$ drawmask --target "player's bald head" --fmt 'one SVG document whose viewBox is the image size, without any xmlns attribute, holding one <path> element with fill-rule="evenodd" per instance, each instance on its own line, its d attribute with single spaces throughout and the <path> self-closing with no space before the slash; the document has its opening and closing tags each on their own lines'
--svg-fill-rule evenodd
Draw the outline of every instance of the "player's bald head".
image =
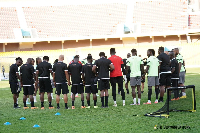
<svg viewBox="0 0 200 133">
<path fill-rule="evenodd" d="M 173 59 L 175 57 L 175 53 L 172 51 L 169 52 L 170 59 Z"/>
<path fill-rule="evenodd" d="M 59 58 L 60 61 L 64 60 L 64 55 L 60 55 Z"/>
<path fill-rule="evenodd" d="M 27 60 L 27 64 L 31 64 L 32 62 L 32 58 L 28 58 Z"/>
</svg>

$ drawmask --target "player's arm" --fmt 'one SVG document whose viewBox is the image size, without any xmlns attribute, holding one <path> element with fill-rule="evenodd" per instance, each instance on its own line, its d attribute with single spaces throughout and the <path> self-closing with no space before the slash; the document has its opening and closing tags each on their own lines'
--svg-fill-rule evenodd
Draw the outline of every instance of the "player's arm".
<svg viewBox="0 0 200 133">
<path fill-rule="evenodd" d="M 65 71 L 65 75 L 68 82 L 69 87 L 71 84 L 70 79 L 70 75 L 69 77 L 68 71 Z"/>
<path fill-rule="evenodd" d="M 18 78 L 20 80 L 21 86 L 22 87 L 23 86 L 22 77 L 22 71 L 20 67 L 20 76 L 19 73 L 18 74 L 20 77 L 20 79 Z M 17 76 L 17 73 L 16 74 Z"/>
<path fill-rule="evenodd" d="M 111 71 L 115 69 L 114 65 L 112 63 L 108 66 L 110 66 L 110 69 Z"/>
<path fill-rule="evenodd" d="M 92 70 L 95 74 L 96 72 L 96 71 L 98 64 L 98 60 L 96 60 L 92 68 Z"/>
<path fill-rule="evenodd" d="M 140 64 L 140 67 L 141 73 L 144 73 L 144 64 Z"/>
<path fill-rule="evenodd" d="M 172 60 L 171 65 L 171 73 L 174 73 L 175 71 L 175 64 Z"/>
<path fill-rule="evenodd" d="M 146 73 L 148 73 L 149 69 L 149 65 L 147 65 L 146 69 L 144 71 L 144 75 L 145 77 Z"/>
<path fill-rule="evenodd" d="M 84 73 L 85 75 L 84 70 L 84 65 L 82 68 L 82 75 L 83 83 L 85 83 L 85 76 Z"/>
<path fill-rule="evenodd" d="M 36 68 L 36 83 L 38 83 L 38 79 L 39 71 L 39 64 Z"/>
</svg>

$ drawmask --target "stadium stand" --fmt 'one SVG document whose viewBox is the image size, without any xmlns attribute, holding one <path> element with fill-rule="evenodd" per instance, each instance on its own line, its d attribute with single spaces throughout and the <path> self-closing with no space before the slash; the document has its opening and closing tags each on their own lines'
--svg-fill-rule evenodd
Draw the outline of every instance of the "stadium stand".
<svg viewBox="0 0 200 133">
<path fill-rule="evenodd" d="M 187 28 L 192 29 L 200 29 L 200 14 L 196 14 L 198 15 L 189 15 L 189 27 Z"/>
<path fill-rule="evenodd" d="M 104 35 L 110 34 L 115 34 L 117 29 L 116 30 L 116 25 L 120 23 L 124 23 L 124 22 L 126 15 L 126 11 L 127 5 L 123 4 L 116 3 L 114 4 L 109 4 L 87 5 L 76 5 L 56 6 L 52 6 L 30 7 L 23 7 L 24 12 L 28 27 L 29 28 L 36 28 L 39 36 L 39 38 L 61 37 L 78 36 Z"/>
<path fill-rule="evenodd" d="M 16 8 L 14 7 L 0 7 L 0 39 L 15 39 L 14 33 L 13 29 L 16 28 L 20 28 L 20 27 L 17 15 Z"/>
<path fill-rule="evenodd" d="M 186 0 L 168 0 L 164 1 L 146 1 L 136 2 L 133 9 L 134 10 L 133 15 L 133 23 L 140 23 L 141 25 L 141 33 L 159 32 L 174 31 L 182 31 L 186 29 L 187 27 L 187 13 L 186 15 L 187 9 L 187 4 Z"/>
</svg>

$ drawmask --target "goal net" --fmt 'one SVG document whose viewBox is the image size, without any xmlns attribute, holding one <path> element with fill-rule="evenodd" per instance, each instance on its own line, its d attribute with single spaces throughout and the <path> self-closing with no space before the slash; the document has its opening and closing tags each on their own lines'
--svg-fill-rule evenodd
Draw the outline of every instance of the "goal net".
<svg viewBox="0 0 200 133">
<path fill-rule="evenodd" d="M 146 115 L 144 116 L 157 117 L 163 117 L 168 118 L 169 116 L 169 112 L 184 111 L 192 112 L 196 112 L 196 108 L 195 91 L 195 87 L 194 85 L 190 85 L 188 86 L 176 87 L 172 87 L 167 89 L 167 98 L 165 104 L 162 108 L 155 112 L 151 113 L 144 114 Z M 175 100 L 174 99 L 175 97 L 174 92 L 177 91 L 178 91 L 180 94 L 182 90 L 185 90 L 186 95 L 187 96 L 183 98 L 181 97 Z"/>
</svg>

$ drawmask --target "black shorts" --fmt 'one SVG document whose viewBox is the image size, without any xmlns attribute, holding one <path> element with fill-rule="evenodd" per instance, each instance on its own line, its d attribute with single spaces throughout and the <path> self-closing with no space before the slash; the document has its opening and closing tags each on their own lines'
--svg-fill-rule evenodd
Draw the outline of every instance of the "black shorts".
<svg viewBox="0 0 200 133">
<path fill-rule="evenodd" d="M 130 82 L 130 77 L 125 77 L 127 78 L 127 82 Z"/>
<path fill-rule="evenodd" d="M 94 94 L 98 93 L 97 84 L 92 84 L 90 85 L 85 85 L 85 93 L 90 93 Z"/>
<path fill-rule="evenodd" d="M 165 86 L 163 85 L 167 86 L 171 86 L 171 73 L 162 73 L 160 74 L 159 85 L 161 86 Z"/>
<path fill-rule="evenodd" d="M 19 88 L 18 83 L 10 83 L 10 86 L 12 94 L 19 94 L 21 92 L 19 91 L 18 90 L 18 86 Z"/>
<path fill-rule="evenodd" d="M 119 77 L 110 77 L 110 81 L 111 85 L 118 83 L 119 84 L 123 84 L 123 77 L 121 76 L 117 76 Z"/>
<path fill-rule="evenodd" d="M 51 80 L 48 78 L 40 78 L 39 81 L 39 85 L 41 94 L 43 92 L 45 92 L 52 93 L 52 89 Z"/>
<path fill-rule="evenodd" d="M 60 95 L 61 93 L 61 88 L 62 90 L 62 94 L 67 94 L 69 93 L 68 87 L 67 83 L 62 83 L 64 84 L 56 84 L 56 92 L 54 92 L 58 95 Z"/>
<path fill-rule="evenodd" d="M 110 89 L 110 86 L 109 79 L 102 79 L 98 80 L 98 88 L 101 92 L 101 90 Z"/>
<path fill-rule="evenodd" d="M 74 94 L 78 93 L 79 94 L 84 93 L 84 89 L 83 84 L 80 84 L 76 85 L 72 85 L 71 90 L 72 93 Z"/>
<path fill-rule="evenodd" d="M 23 86 L 23 94 L 27 96 L 28 95 L 33 95 L 35 90 L 34 85 L 30 85 L 32 86 Z"/>
</svg>

